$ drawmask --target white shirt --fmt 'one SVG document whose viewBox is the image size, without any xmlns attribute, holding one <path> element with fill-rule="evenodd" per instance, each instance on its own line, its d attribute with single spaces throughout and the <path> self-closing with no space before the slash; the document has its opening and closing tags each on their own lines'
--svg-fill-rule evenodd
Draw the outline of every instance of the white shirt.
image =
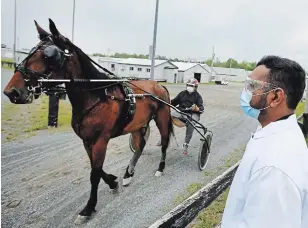
<svg viewBox="0 0 308 228">
<path fill-rule="evenodd" d="M 246 150 L 231 185 L 222 220 L 221 228 L 308 228 L 308 149 L 302 132 L 297 122 L 295 114 L 286 119 L 271 123 L 263 128 L 259 127 L 246 146 Z"/>
</svg>

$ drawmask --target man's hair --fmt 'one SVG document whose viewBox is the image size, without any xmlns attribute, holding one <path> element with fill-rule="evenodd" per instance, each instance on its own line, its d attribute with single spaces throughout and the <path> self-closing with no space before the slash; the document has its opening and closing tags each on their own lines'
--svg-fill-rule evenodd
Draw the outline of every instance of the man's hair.
<svg viewBox="0 0 308 228">
<path fill-rule="evenodd" d="M 275 56 L 269 55 L 271 56 L 266 56 L 261 59 L 257 64 L 257 66 L 261 65 L 265 65 L 270 71 L 268 77 L 268 82 L 278 86 L 283 89 L 287 96 L 287 104 L 288 108 L 295 110 L 299 102 L 302 98 L 305 89 L 306 83 L 306 74 L 304 69 L 296 62 L 292 60 Z"/>
</svg>

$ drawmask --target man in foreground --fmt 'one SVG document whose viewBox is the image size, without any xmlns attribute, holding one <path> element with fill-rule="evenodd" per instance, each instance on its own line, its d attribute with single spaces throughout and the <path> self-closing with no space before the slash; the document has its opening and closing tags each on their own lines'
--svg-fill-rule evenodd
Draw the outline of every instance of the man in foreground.
<svg viewBox="0 0 308 228">
<path fill-rule="evenodd" d="M 260 125 L 247 144 L 245 152 L 232 183 L 223 216 L 221 228 L 242 228 L 246 227 L 253 228 L 270 228 L 274 227 L 285 228 L 301 228 L 308 227 L 308 151 L 304 136 L 298 124 L 294 111 L 302 97 L 305 87 L 305 71 L 300 65 L 291 60 L 274 56 L 267 56 L 260 60 L 255 69 L 245 81 L 245 87 L 241 95 L 240 102 L 242 110 L 251 117 L 259 121 Z"/>
</svg>

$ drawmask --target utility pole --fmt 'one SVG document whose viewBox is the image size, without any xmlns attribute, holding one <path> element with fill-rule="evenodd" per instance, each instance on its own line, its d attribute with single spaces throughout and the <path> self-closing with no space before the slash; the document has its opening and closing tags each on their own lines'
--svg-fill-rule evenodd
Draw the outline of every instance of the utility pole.
<svg viewBox="0 0 308 228">
<path fill-rule="evenodd" d="M 213 78 L 213 64 L 215 56 L 214 47 L 213 45 L 212 59 L 211 64 L 211 81 Z"/>
<path fill-rule="evenodd" d="M 149 52 L 148 59 L 151 60 L 152 58 L 152 51 L 153 49 L 151 44 L 149 47 Z"/>
<path fill-rule="evenodd" d="M 231 74 L 231 69 L 232 59 L 230 58 L 229 72 L 229 78 Z"/>
<path fill-rule="evenodd" d="M 74 26 L 75 12 L 75 0 L 73 0 L 73 13 L 72 28 L 72 42 L 73 44 L 74 34 Z"/>
<path fill-rule="evenodd" d="M 232 59 L 230 57 L 230 61 L 229 72 L 229 81 L 230 79 L 231 71 Z M 225 79 L 224 81 L 226 81 Z"/>
<path fill-rule="evenodd" d="M 152 50 L 151 67 L 151 80 L 154 80 L 154 73 L 155 59 L 156 43 L 157 27 L 158 11 L 159 4 L 159 0 L 156 0 L 156 6 L 155 15 L 154 28 L 153 41 Z"/>
<path fill-rule="evenodd" d="M 16 5 L 16 0 L 15 0 L 14 5 L 14 39 L 13 50 L 14 66 L 15 68 L 16 66 L 16 14 L 17 14 L 16 10 L 17 6 L 16 7 L 17 3 Z"/>
</svg>

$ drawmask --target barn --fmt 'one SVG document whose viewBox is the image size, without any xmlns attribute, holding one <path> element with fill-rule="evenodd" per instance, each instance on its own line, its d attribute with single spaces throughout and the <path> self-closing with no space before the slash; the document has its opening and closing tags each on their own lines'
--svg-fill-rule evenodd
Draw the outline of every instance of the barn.
<svg viewBox="0 0 308 228">
<path fill-rule="evenodd" d="M 200 65 L 204 67 L 202 68 L 205 68 L 210 74 L 209 82 L 210 81 L 215 81 L 215 77 L 217 73 L 216 72 L 213 68 L 209 66 L 205 63 Z"/>
<path fill-rule="evenodd" d="M 189 78 L 194 78 L 198 80 L 198 82 L 203 83 L 208 83 L 210 80 L 210 72 L 204 67 L 200 64 L 199 63 L 179 62 L 172 62 L 172 64 L 176 65 L 178 68 L 178 78 L 177 82 L 187 82 Z"/>
<path fill-rule="evenodd" d="M 130 58 L 124 59 L 120 58 L 98 57 L 90 57 L 101 65 L 115 74 L 121 77 L 131 78 L 146 79 L 150 79 L 151 73 L 151 60 L 147 59 Z M 155 60 L 154 76 L 154 80 L 159 81 L 164 81 L 174 83 L 177 81 L 178 73 L 178 67 L 169 61 L 167 60 Z"/>
<path fill-rule="evenodd" d="M 240 82 L 244 82 L 246 77 L 249 75 L 245 69 L 227 68 L 217 67 L 213 67 L 213 70 L 216 72 L 215 81 L 227 81 Z"/>
<path fill-rule="evenodd" d="M 28 55 L 29 51 L 27 50 L 16 50 L 16 63 L 18 64 L 24 60 Z M 1 58 L 5 58 L 12 59 L 14 58 L 13 51 L 13 49 L 9 48 L 1 48 Z"/>
</svg>

